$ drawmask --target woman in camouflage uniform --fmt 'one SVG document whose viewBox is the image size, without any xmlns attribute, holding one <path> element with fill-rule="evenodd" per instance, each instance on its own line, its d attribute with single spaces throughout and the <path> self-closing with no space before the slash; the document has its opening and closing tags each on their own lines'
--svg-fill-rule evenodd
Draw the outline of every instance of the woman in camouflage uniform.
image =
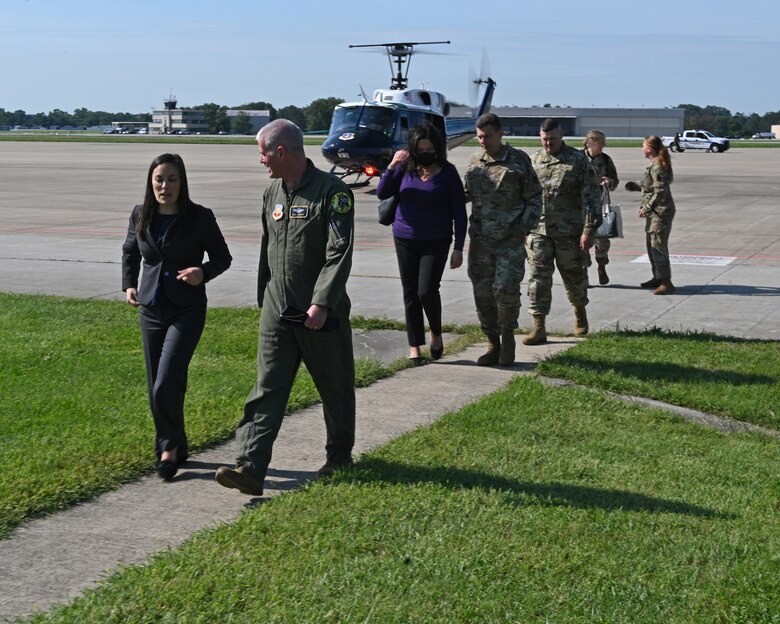
<svg viewBox="0 0 780 624">
<path fill-rule="evenodd" d="M 582 150 L 588 158 L 591 165 L 595 170 L 601 187 L 605 187 L 612 191 L 616 189 L 619 181 L 617 172 L 613 160 L 603 151 L 606 141 L 605 133 L 598 130 L 591 130 L 587 134 L 583 143 L 584 149 Z M 598 268 L 599 285 L 605 285 L 609 283 L 609 278 L 606 272 L 606 266 L 609 262 L 608 252 L 611 245 L 610 239 L 595 237 L 595 256 Z M 586 267 L 590 267 L 592 263 L 589 250 L 585 252 L 587 258 Z"/>
<path fill-rule="evenodd" d="M 655 295 L 671 294 L 676 290 L 671 281 L 671 272 L 668 247 L 668 241 L 672 223 L 676 210 L 669 186 L 674 181 L 670 154 L 658 136 L 652 135 L 645 138 L 643 145 L 643 154 L 651 161 L 641 182 L 627 182 L 625 188 L 629 191 L 642 191 L 642 199 L 638 217 L 646 219 L 646 244 L 654 278 L 641 284 L 641 288 L 652 288 Z"/>
</svg>

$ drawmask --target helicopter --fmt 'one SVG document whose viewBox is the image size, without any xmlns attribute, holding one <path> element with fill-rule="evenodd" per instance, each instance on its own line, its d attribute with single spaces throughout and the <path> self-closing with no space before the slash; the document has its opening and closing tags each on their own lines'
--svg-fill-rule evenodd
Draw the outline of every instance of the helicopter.
<svg viewBox="0 0 780 624">
<path fill-rule="evenodd" d="M 368 185 L 372 177 L 379 176 L 388 167 L 395 151 L 406 147 L 408 129 L 426 123 L 432 123 L 446 139 L 448 150 L 465 142 L 475 135 L 476 118 L 489 110 L 496 84 L 491 77 L 473 79 L 477 89 L 484 83 L 486 88 L 475 117 L 449 118 L 450 106 L 443 94 L 425 89 L 408 89 L 408 70 L 415 46 L 449 44 L 449 40 L 425 42 L 394 42 L 390 43 L 350 45 L 349 48 L 384 48 L 391 66 L 391 83 L 389 89 L 376 89 L 370 99 L 361 88 L 363 101 L 338 104 L 335 108 L 327 138 L 321 146 L 322 154 L 333 165 L 330 172 L 344 179 L 350 176 L 357 176 L 351 186 Z M 396 67 L 394 77 L 393 63 Z"/>
</svg>

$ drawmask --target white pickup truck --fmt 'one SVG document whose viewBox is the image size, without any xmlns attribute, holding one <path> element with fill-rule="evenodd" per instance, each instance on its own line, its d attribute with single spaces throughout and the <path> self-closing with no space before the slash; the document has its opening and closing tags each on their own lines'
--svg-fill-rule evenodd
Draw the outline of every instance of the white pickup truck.
<svg viewBox="0 0 780 624">
<path fill-rule="evenodd" d="M 705 130 L 685 130 L 679 137 L 679 145 L 675 136 L 670 137 L 666 136 L 662 137 L 663 144 L 672 151 L 683 151 L 687 149 L 700 149 L 707 150 L 714 153 L 723 152 L 730 148 L 730 140 L 718 137 Z"/>
</svg>

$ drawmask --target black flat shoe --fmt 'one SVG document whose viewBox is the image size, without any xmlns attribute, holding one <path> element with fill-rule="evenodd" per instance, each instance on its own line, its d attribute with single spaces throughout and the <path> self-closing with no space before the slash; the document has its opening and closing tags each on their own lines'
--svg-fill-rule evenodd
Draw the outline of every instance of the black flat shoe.
<svg viewBox="0 0 780 624">
<path fill-rule="evenodd" d="M 437 349 L 436 349 L 432 347 L 430 349 L 430 353 L 433 360 L 438 360 L 442 357 L 444 349 L 443 340 L 442 338 L 441 342 L 441 346 Z"/>
<path fill-rule="evenodd" d="M 166 481 L 170 481 L 176 475 L 178 467 L 177 463 L 169 460 L 159 461 L 155 470 L 160 478 Z"/>
<path fill-rule="evenodd" d="M 422 364 L 423 360 L 424 359 L 420 356 L 409 356 L 408 359 L 413 365 L 418 366 Z"/>
<path fill-rule="evenodd" d="M 178 455 L 175 463 L 177 467 L 181 467 L 182 466 L 187 462 L 188 458 L 188 454 L 186 453 L 181 456 L 180 458 Z"/>
</svg>

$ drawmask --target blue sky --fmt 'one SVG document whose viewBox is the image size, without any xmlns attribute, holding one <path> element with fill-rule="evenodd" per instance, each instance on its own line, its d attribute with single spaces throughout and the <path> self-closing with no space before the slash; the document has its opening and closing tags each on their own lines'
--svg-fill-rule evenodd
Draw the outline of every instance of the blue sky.
<svg viewBox="0 0 780 624">
<path fill-rule="evenodd" d="M 357 100 L 361 84 L 367 92 L 389 85 L 389 66 L 384 56 L 347 49 L 349 44 L 401 41 L 450 40 L 452 45 L 430 47 L 447 55 L 416 56 L 409 71 L 410 85 L 440 90 L 451 100 L 469 103 L 468 66 L 480 68 L 483 46 L 487 51 L 492 76 L 498 83 L 494 104 L 526 106 L 549 104 L 583 107 L 663 107 L 686 103 L 724 106 L 732 112 L 757 113 L 780 110 L 776 66 L 780 56 L 780 4 L 774 0 L 745 0 L 738 2 L 687 0 L 646 2 L 589 0 L 548 2 L 517 0 L 422 2 L 224 0 L 220 3 L 197 0 L 3 0 L 0 9 L 0 108 L 37 113 L 58 108 L 70 112 L 78 107 L 115 112 L 147 112 L 173 92 L 183 107 L 212 102 L 233 106 L 252 101 L 268 101 L 278 108 L 290 104 L 304 106 L 320 96 Z"/>
</svg>

